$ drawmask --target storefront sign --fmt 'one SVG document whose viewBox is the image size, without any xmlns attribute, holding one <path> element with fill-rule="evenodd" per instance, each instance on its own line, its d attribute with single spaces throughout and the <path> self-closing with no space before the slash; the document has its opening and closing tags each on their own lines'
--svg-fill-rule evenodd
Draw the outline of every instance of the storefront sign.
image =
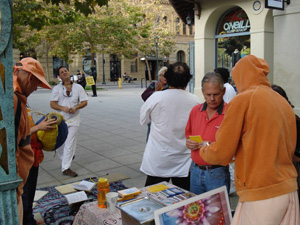
<svg viewBox="0 0 300 225">
<path fill-rule="evenodd" d="M 223 27 L 224 31 L 228 34 L 231 33 L 244 32 L 248 30 L 249 28 L 250 30 L 250 25 L 249 20 L 242 20 L 240 21 L 230 22 L 224 23 Z"/>
<path fill-rule="evenodd" d="M 243 9 L 239 8 L 235 8 L 224 15 L 219 24 L 217 33 L 220 35 L 227 34 L 239 33 L 244 32 L 249 32 L 250 30 L 250 20 L 249 20 L 247 15 Z"/>
<path fill-rule="evenodd" d="M 265 8 L 271 8 L 280 10 L 284 10 L 284 0 L 265 0 Z"/>
</svg>

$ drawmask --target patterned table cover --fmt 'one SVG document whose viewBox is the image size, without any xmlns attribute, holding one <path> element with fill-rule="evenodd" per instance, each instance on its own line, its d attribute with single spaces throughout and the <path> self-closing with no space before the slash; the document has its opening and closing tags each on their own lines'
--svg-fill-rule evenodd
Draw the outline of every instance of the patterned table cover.
<svg viewBox="0 0 300 225">
<path fill-rule="evenodd" d="M 96 200 L 93 202 L 87 203 L 82 205 L 74 220 L 73 225 L 122 225 L 121 213 L 119 209 L 115 209 L 117 210 L 112 214 L 109 213 L 107 209 L 99 208 Z"/>
</svg>

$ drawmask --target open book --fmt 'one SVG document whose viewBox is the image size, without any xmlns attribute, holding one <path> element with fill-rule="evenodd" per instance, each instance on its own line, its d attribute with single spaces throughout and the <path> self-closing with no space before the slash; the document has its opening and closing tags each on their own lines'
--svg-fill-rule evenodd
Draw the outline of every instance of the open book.
<svg viewBox="0 0 300 225">
<path fill-rule="evenodd" d="M 79 191 L 81 192 L 77 192 L 65 195 L 65 197 L 69 205 L 80 202 L 88 200 L 88 198 L 85 192 L 83 191 Z"/>
<path fill-rule="evenodd" d="M 96 184 L 97 183 L 86 181 L 82 180 L 84 181 L 82 181 L 78 184 L 73 184 L 73 188 L 77 190 L 83 191 L 87 191 L 90 192 Z"/>
</svg>

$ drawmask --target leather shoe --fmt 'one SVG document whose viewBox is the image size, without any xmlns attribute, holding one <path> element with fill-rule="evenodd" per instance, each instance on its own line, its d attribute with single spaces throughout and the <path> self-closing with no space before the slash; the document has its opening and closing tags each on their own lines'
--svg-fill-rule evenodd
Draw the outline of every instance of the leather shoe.
<svg viewBox="0 0 300 225">
<path fill-rule="evenodd" d="M 64 175 L 72 177 L 77 177 L 78 175 L 78 174 L 70 169 L 65 170 L 63 171 L 63 175 Z"/>
<path fill-rule="evenodd" d="M 93 95 L 90 97 L 97 97 L 97 95 Z"/>
</svg>

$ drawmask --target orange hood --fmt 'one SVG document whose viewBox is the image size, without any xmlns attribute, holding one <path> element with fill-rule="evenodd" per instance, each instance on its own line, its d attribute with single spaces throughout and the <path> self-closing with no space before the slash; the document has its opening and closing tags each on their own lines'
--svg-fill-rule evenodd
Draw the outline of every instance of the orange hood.
<svg viewBox="0 0 300 225">
<path fill-rule="evenodd" d="M 241 58 L 232 70 L 232 76 L 234 80 L 236 86 L 239 93 L 241 93 L 250 88 L 260 85 L 265 85 L 270 87 L 270 83 L 267 77 L 267 76 L 269 72 L 269 67 L 267 63 L 264 59 L 257 58 L 256 56 L 252 55 L 248 55 Z M 246 75 L 245 71 L 247 71 Z"/>
</svg>

